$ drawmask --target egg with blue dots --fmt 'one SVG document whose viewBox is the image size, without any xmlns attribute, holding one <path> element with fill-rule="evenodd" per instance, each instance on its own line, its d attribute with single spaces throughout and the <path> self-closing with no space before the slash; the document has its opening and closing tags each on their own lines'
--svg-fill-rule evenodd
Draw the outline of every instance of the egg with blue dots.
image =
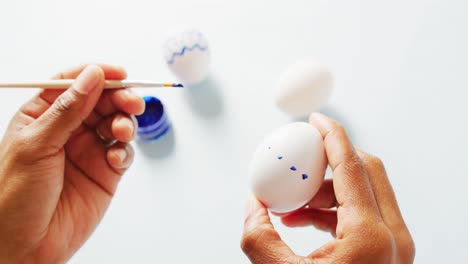
<svg viewBox="0 0 468 264">
<path fill-rule="evenodd" d="M 207 40 L 204 34 L 198 30 L 194 29 L 180 29 L 166 35 L 168 35 L 163 46 L 163 53 L 168 67 L 180 82 L 189 85 L 194 85 L 199 83 L 206 79 L 209 72 L 210 58 L 210 51 Z"/>
<path fill-rule="evenodd" d="M 298 61 L 284 70 L 280 76 L 277 91 L 275 95 L 275 102 L 278 108 L 292 117 L 298 118 L 306 116 L 313 112 L 318 111 L 326 105 L 332 92 L 333 84 L 332 74 L 328 68 L 317 60 L 313 58 L 306 58 Z"/>
<path fill-rule="evenodd" d="M 251 162 L 250 171 L 250 182 L 253 194 L 273 213 L 281 214 L 292 212 L 306 205 L 316 194 L 320 188 L 325 175 L 327 164 L 327 160 L 322 137 L 320 133 L 313 125 L 303 122 L 294 122 L 286 125 L 275 130 L 269 135 L 259 144 Z"/>
</svg>

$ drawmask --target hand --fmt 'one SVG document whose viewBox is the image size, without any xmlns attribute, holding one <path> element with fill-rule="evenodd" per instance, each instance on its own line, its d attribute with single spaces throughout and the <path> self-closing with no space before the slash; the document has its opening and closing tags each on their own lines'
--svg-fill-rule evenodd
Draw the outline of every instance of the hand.
<svg viewBox="0 0 468 264">
<path fill-rule="evenodd" d="M 103 91 L 104 79 L 118 80 L 127 78 L 124 69 L 112 66 L 104 65 L 76 68 L 59 74 L 56 78 L 71 79 L 77 78 L 72 87 L 65 91 L 45 90 L 24 105 L 14 117 L 0 145 L 0 263 L 64 263 L 85 242 L 102 218 L 111 201 L 121 176 L 133 161 L 133 150 L 128 143 L 135 136 L 136 120 L 130 115 L 143 113 L 145 103 L 137 96 L 124 89 Z M 102 138 L 116 143 L 103 142 Z"/>
<path fill-rule="evenodd" d="M 256 199 L 252 197 L 247 207 L 247 214 L 241 247 L 253 264 L 300 263 L 412 263 L 414 258 L 415 250 L 412 238 L 404 222 L 391 186 L 382 163 L 378 158 L 354 148 L 347 136 L 345 130 L 336 122 L 320 114 L 311 114 L 310 123 L 316 126 L 323 136 L 327 155 L 333 174 L 333 180 L 326 180 L 317 194 L 306 207 L 281 218 L 284 224 L 291 227 L 296 227 L 312 225 L 319 229 L 328 231 L 335 236 L 334 240 L 317 249 L 305 257 L 295 255 L 291 249 L 283 242 L 271 223 L 267 209 Z M 337 206 L 336 210 L 330 209 Z"/>
</svg>

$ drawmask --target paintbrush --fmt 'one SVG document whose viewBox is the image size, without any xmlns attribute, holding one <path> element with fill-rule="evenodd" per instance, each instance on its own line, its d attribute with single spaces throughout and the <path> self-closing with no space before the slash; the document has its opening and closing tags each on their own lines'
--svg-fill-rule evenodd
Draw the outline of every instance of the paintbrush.
<svg viewBox="0 0 468 264">
<path fill-rule="evenodd" d="M 114 89 L 135 87 L 136 88 L 183 88 L 184 86 L 179 83 L 159 83 L 151 81 L 119 80 L 106 80 L 104 84 L 104 89 Z M 0 82 L 0 88 L 32 88 L 55 89 L 68 89 L 72 84 L 76 80 L 70 79 L 61 79 L 59 80 L 51 80 L 35 82 Z"/>
</svg>

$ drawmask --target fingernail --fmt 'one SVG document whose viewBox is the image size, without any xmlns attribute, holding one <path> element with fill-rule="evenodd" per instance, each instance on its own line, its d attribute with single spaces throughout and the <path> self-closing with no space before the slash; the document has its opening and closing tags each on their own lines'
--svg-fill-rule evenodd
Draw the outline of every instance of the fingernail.
<svg viewBox="0 0 468 264">
<path fill-rule="evenodd" d="M 135 116 L 133 115 L 131 115 L 132 123 L 133 123 L 132 126 L 132 134 L 134 138 L 136 135 L 138 124 L 138 122 Z"/>
<path fill-rule="evenodd" d="M 127 123 L 128 128 L 129 128 L 131 133 L 129 133 L 133 136 L 135 131 L 135 127 L 133 119 L 130 120 L 126 119 L 125 119 Z"/>
<path fill-rule="evenodd" d="M 309 115 L 309 119 L 315 119 L 320 118 L 320 113 L 317 112 L 313 112 Z"/>
<path fill-rule="evenodd" d="M 120 161 L 120 163 L 123 163 L 127 157 L 127 155 L 128 155 L 126 150 L 122 149 L 118 149 L 120 150 L 116 150 L 115 154 L 117 155 Z"/>
<path fill-rule="evenodd" d="M 119 125 L 127 130 L 128 129 L 130 130 L 130 134 L 133 138 L 133 136 L 135 132 L 135 122 L 131 116 L 130 120 L 127 116 L 119 115 L 116 120 L 116 121 Z"/>
<path fill-rule="evenodd" d="M 129 95 L 131 95 L 129 96 L 135 95 L 135 94 L 132 88 L 125 88 L 125 92 Z"/>
<path fill-rule="evenodd" d="M 313 125 L 318 129 L 321 130 L 321 128 L 328 128 L 330 124 L 330 123 L 326 117 L 323 114 L 315 112 L 316 113 L 312 113 L 309 118 L 309 122 Z"/>
<path fill-rule="evenodd" d="M 85 68 L 80 74 L 75 81 L 72 86 L 78 93 L 83 94 L 85 95 L 90 93 L 91 92 L 97 87 L 101 80 L 101 72 L 99 71 L 102 71 L 99 67 L 94 65 L 90 65 Z"/>
<path fill-rule="evenodd" d="M 139 96 L 137 95 L 136 94 L 131 88 L 126 88 L 125 91 L 126 95 L 130 98 L 134 98 Z"/>
<path fill-rule="evenodd" d="M 255 203 L 253 196 L 252 198 L 252 194 L 251 197 L 250 195 L 246 202 L 244 214 L 246 219 L 249 215 L 250 215 L 254 207 L 254 201 Z"/>
</svg>

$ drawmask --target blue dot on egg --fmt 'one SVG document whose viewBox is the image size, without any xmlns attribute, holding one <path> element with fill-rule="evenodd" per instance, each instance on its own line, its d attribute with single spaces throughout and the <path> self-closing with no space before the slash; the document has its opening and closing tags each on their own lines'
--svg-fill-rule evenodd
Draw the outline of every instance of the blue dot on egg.
<svg viewBox="0 0 468 264">
<path fill-rule="evenodd" d="M 278 156 L 278 160 L 281 160 L 283 157 L 282 156 Z"/>
<path fill-rule="evenodd" d="M 308 176 L 307 174 L 302 174 L 302 179 L 305 180 L 309 177 Z"/>
</svg>

